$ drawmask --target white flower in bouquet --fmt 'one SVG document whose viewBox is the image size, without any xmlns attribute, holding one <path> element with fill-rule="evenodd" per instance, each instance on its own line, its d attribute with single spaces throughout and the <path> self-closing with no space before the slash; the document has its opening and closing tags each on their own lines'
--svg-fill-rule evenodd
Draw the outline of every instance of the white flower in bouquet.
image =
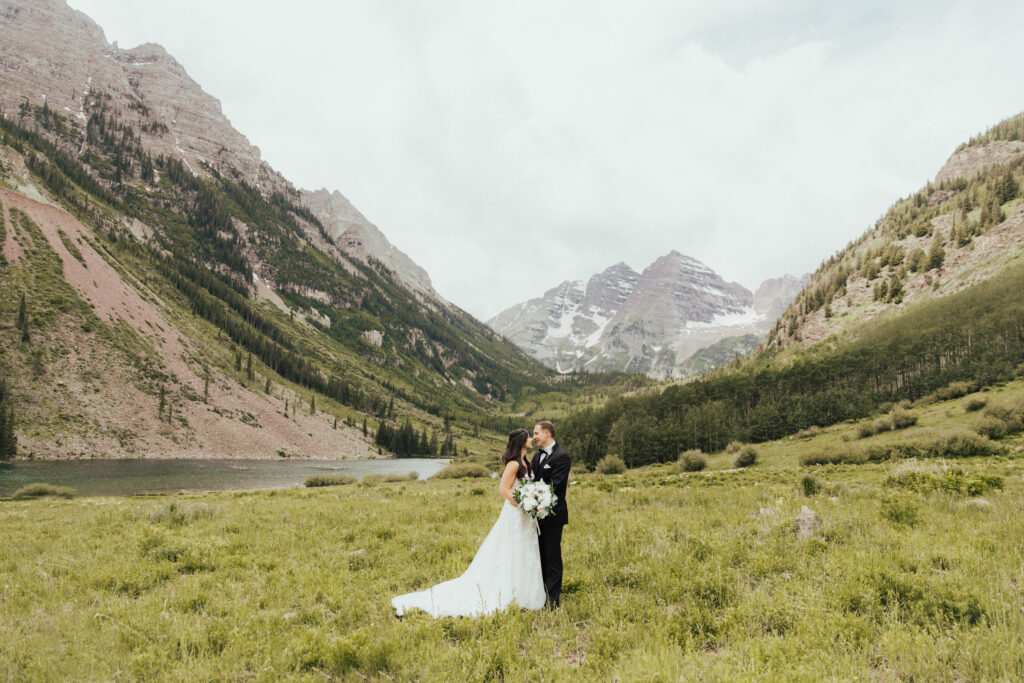
<svg viewBox="0 0 1024 683">
<path fill-rule="evenodd" d="M 534 519 L 543 519 L 550 515 L 553 507 L 557 504 L 558 499 L 548 484 L 542 481 L 535 482 L 524 482 L 515 489 L 513 494 L 519 508 Z"/>
</svg>

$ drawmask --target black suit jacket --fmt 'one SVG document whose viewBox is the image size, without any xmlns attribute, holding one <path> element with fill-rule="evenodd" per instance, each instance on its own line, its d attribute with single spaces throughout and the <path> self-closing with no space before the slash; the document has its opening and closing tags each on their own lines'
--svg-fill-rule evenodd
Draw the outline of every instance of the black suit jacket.
<svg viewBox="0 0 1024 683">
<path fill-rule="evenodd" d="M 544 463 L 540 465 L 540 451 L 534 458 L 530 464 L 536 480 L 543 481 L 551 486 L 553 493 L 559 498 L 553 510 L 553 514 L 538 522 L 541 528 L 549 526 L 568 524 L 568 509 L 566 499 L 566 495 L 571 462 L 569 454 L 556 442 L 552 453 L 546 458 Z"/>
</svg>

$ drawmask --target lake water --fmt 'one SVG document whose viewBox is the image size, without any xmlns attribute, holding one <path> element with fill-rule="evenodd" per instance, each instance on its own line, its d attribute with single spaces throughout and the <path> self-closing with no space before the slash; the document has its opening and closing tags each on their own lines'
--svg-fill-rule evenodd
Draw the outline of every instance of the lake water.
<svg viewBox="0 0 1024 683">
<path fill-rule="evenodd" d="M 351 475 L 359 478 L 368 473 L 387 474 L 416 472 L 421 479 L 436 473 L 451 461 L 438 459 L 416 459 L 411 458 L 351 461 L 311 460 L 203 460 L 157 459 L 41 460 L 17 461 L 12 464 L 0 465 L 0 496 L 7 496 L 28 483 L 42 482 L 75 488 L 79 495 L 88 496 L 194 491 L 283 488 L 302 485 L 306 478 L 313 475 Z"/>
</svg>

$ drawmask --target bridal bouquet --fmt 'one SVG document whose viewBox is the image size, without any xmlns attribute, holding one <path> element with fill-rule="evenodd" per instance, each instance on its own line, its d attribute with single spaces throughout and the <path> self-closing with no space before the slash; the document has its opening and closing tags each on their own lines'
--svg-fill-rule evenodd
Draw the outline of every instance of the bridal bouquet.
<svg viewBox="0 0 1024 683">
<path fill-rule="evenodd" d="M 513 492 L 513 496 L 517 503 L 517 507 L 534 519 L 543 519 L 552 514 L 552 509 L 556 504 L 559 498 L 552 491 L 550 486 L 542 481 L 533 481 L 527 480 L 517 486 Z"/>
</svg>

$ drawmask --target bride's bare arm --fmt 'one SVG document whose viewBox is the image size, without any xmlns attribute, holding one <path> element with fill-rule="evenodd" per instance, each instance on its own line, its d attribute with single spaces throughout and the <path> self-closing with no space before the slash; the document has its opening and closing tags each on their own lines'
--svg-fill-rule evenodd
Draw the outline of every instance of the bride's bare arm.
<svg viewBox="0 0 1024 683">
<path fill-rule="evenodd" d="M 517 506 L 512 492 L 516 483 L 516 477 L 520 464 L 516 461 L 509 461 L 506 466 L 501 477 L 499 491 L 501 496 L 508 500 L 513 506 Z"/>
</svg>

